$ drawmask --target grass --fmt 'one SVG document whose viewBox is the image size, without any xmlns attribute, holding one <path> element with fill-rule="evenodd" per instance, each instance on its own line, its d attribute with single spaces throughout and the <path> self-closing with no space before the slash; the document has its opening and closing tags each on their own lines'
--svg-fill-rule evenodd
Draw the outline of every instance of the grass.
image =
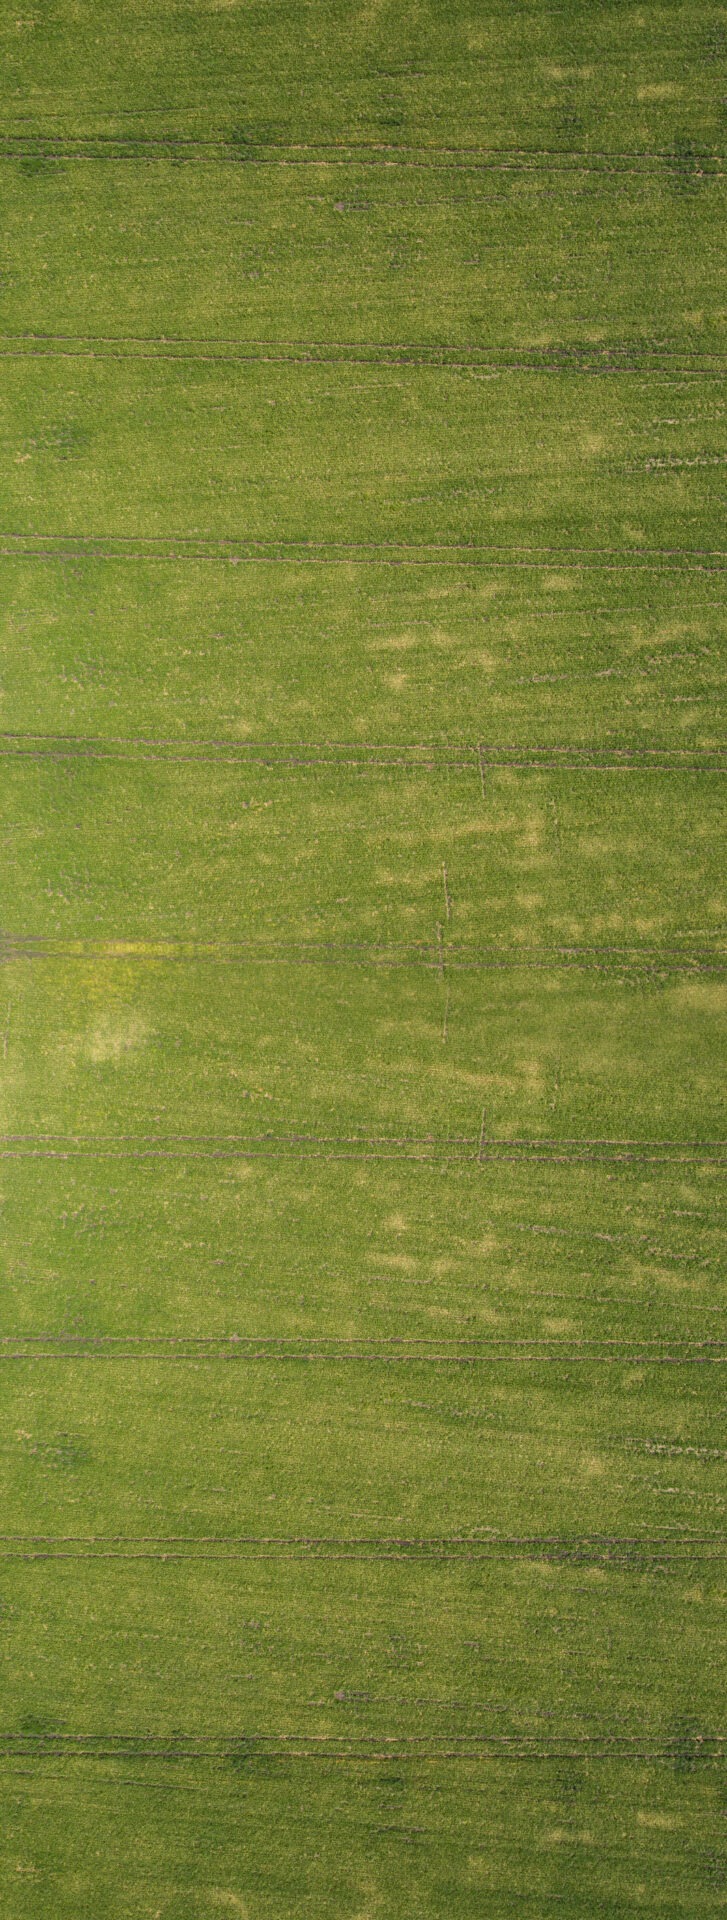
<svg viewBox="0 0 727 1920">
<path fill-rule="evenodd" d="M 0 246 L 0 649 L 2 1409 L 0 1909 L 4 1920 L 402 1919 L 718 1914 L 725 1905 L 723 1282 L 725 923 L 724 859 L 724 12 L 713 6 L 290 6 L 82 4 L 0 12 L 2 239 Z"/>
</svg>

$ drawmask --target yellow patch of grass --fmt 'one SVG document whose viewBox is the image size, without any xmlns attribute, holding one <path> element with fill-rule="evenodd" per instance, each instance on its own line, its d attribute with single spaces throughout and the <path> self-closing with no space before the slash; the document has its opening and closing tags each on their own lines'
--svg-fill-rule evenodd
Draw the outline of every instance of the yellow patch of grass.
<svg viewBox="0 0 727 1920">
<path fill-rule="evenodd" d="M 677 1830 L 684 1824 L 681 1815 L 649 1810 L 639 1810 L 636 1816 L 637 1824 L 644 1828 L 667 1832 Z"/>
<path fill-rule="evenodd" d="M 673 82 L 661 82 L 643 85 L 637 88 L 636 96 L 639 102 L 661 101 L 678 97 L 682 91 L 681 86 Z"/>
<path fill-rule="evenodd" d="M 93 1064 L 104 1064 L 110 1061 L 118 1063 L 127 1055 L 136 1051 L 148 1041 L 150 1029 L 147 1022 L 138 1012 L 130 1012 L 119 1017 L 111 1013 L 104 1014 L 97 1021 L 86 1038 L 84 1049 Z"/>
</svg>

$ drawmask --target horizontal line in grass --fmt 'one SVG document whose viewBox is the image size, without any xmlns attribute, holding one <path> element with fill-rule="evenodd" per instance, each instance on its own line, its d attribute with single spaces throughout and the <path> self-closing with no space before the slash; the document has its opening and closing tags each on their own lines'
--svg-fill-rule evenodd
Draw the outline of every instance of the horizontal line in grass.
<svg viewBox="0 0 727 1920">
<path fill-rule="evenodd" d="M 473 773 L 480 784 L 485 802 L 487 773 L 498 769 L 532 772 L 646 772 L 721 773 L 727 770 L 727 742 L 704 748 L 607 741 L 587 744 L 558 742 L 548 744 L 467 742 L 409 743 L 262 741 L 195 737 L 174 739 L 136 736 L 104 736 L 9 731 L 0 731 L 0 758 L 55 762 L 67 759 L 137 764 L 237 765 L 241 767 L 263 767 L 270 771 L 320 769 L 332 772 L 430 774 L 449 771 Z"/>
<path fill-rule="evenodd" d="M 470 142 L 458 144 L 433 142 L 393 141 L 382 139 L 333 139 L 284 141 L 231 134 L 180 134 L 170 129 L 154 135 L 93 131 L 75 133 L 33 131 L 26 126 L 21 129 L 0 128 L 0 139 L 12 139 L 22 145 L 31 144 L 37 140 L 46 143 L 58 141 L 68 144 L 81 143 L 90 138 L 103 142 L 146 145 L 155 140 L 162 144 L 178 144 L 218 146 L 234 145 L 237 150 L 327 153 L 365 152 L 403 154 L 420 153 L 458 157 L 479 156 L 529 158 L 643 159 L 657 162 L 677 157 L 673 148 L 655 148 L 639 147 L 626 149 L 565 146 L 528 146 L 505 143 Z M 709 157 L 716 159 L 722 157 L 713 151 Z"/>
<path fill-rule="evenodd" d="M 463 343 L 271 340 L 203 336 L 105 335 L 22 331 L 0 333 L 0 357 L 84 357 L 122 361 L 168 361 L 264 365 L 367 367 L 408 366 L 436 371 L 480 369 L 485 372 L 542 373 L 622 373 L 663 370 L 670 373 L 722 374 L 727 356 L 716 349 L 660 348 L 634 341 L 628 346 L 612 344 L 555 343 L 546 349 L 524 348 L 518 349 Z"/>
<path fill-rule="evenodd" d="M 416 1734 L 397 1726 L 394 1731 L 321 1733 L 304 1729 L 161 1732 L 155 1735 L 130 1731 L 64 1735 L 53 1731 L 0 1734 L 0 1752 L 6 1757 L 40 1760 L 50 1756 L 78 1760 L 186 1761 L 197 1759 L 243 1766 L 247 1763 L 292 1759 L 359 1762 L 404 1759 L 477 1760 L 486 1759 L 558 1761 L 565 1758 L 668 1761 L 689 1771 L 697 1765 L 724 1760 L 727 1736 L 721 1732 L 628 1730 L 616 1732 L 606 1725 L 584 1732 L 579 1725 L 530 1732 L 524 1729 L 451 1731 L 435 1724 Z M 319 1703 L 335 1711 L 347 1703 L 334 1700 Z"/>
<path fill-rule="evenodd" d="M 480 1334 L 449 1338 L 401 1335 L 377 1336 L 362 1334 L 357 1336 L 261 1335 L 224 1331 L 214 1335 L 109 1333 L 32 1333 L 19 1331 L 0 1334 L 0 1360 L 99 1358 L 103 1359 L 240 1360 L 367 1361 L 469 1364 L 503 1359 L 550 1360 L 675 1364 L 721 1360 L 727 1355 L 727 1340 L 692 1333 L 614 1336 Z"/>
<path fill-rule="evenodd" d="M 570 1138 L 559 1139 L 416 1135 L 338 1135 L 268 1132 L 234 1135 L 176 1134 L 140 1135 L 0 1134 L 0 1159 L 126 1159 L 213 1160 L 254 1158 L 407 1161 L 423 1165 L 468 1165 L 479 1169 L 489 1164 L 630 1165 L 696 1165 L 727 1166 L 727 1142 L 714 1140 L 633 1140 Z"/>
<path fill-rule="evenodd" d="M 243 755 L 263 750 L 272 754 L 288 752 L 293 749 L 333 755 L 355 751 L 363 755 L 409 755 L 446 756 L 456 752 L 468 755 L 472 764 L 481 752 L 486 754 L 526 752 L 535 755 L 587 755 L 598 749 L 588 742 L 546 742 L 542 743 L 504 742 L 381 741 L 377 742 L 326 740 L 277 740 L 259 741 L 228 736 L 160 736 L 112 735 L 106 736 L 4 729 L 0 733 L 0 741 L 13 743 L 46 742 L 85 746 L 112 744 L 134 746 L 205 748 L 221 746 L 233 749 Z M 693 750 L 688 747 L 650 746 L 641 741 L 603 742 L 603 749 L 625 756 L 662 756 L 671 753 L 675 759 L 690 755 Z"/>
<path fill-rule="evenodd" d="M 724 1546 L 712 1548 L 698 1545 L 676 1552 L 666 1547 L 647 1549 L 627 1546 L 604 1549 L 588 1546 L 523 1544 L 489 1552 L 475 1544 L 468 1550 L 348 1544 L 328 1548 L 263 1544 L 244 1547 L 217 1547 L 194 1553 L 172 1546 L 160 1548 L 54 1549 L 38 1545 L 0 1551 L 0 1563 L 106 1563 L 234 1564 L 276 1561 L 346 1563 L 469 1565 L 525 1559 L 551 1565 L 610 1568 L 625 1573 L 682 1571 L 689 1566 L 722 1564 L 727 1556 Z"/>
<path fill-rule="evenodd" d="M 520 1350 L 503 1343 L 502 1350 L 456 1354 L 449 1352 L 390 1354 L 380 1350 L 327 1352 L 283 1349 L 227 1348 L 212 1352 L 206 1349 L 175 1353 L 158 1348 L 105 1351 L 97 1344 L 80 1345 L 62 1350 L 48 1348 L 28 1350 L 19 1346 L 12 1352 L 0 1351 L 0 1363 L 14 1361 L 33 1364 L 45 1359 L 55 1361 L 137 1361 L 144 1359 L 167 1363 L 222 1361 L 226 1365 L 235 1360 L 257 1361 L 272 1360 L 283 1362 L 349 1364 L 355 1361 L 390 1366 L 415 1365 L 462 1366 L 528 1363 L 570 1365 L 596 1364 L 600 1365 L 669 1366 L 721 1365 L 727 1363 L 727 1344 L 718 1352 L 688 1351 L 676 1353 L 645 1351 L 637 1346 L 616 1351 L 584 1351 L 579 1348 L 556 1347 L 551 1351 L 543 1351 L 536 1342 L 531 1350 Z"/>
<path fill-rule="evenodd" d="M 333 566 L 440 567 L 483 567 L 530 571 L 556 568 L 561 571 L 722 573 L 727 570 L 727 550 L 695 547 L 559 547 L 467 542 L 347 541 L 271 540 L 233 536 L 196 536 L 178 533 L 156 536 L 94 534 L 24 533 L 0 531 L 0 557 L 45 561 L 102 560 L 122 563 Z"/>
<path fill-rule="evenodd" d="M 76 547 L 80 553 L 98 540 L 122 549 L 132 546 L 152 553 L 171 542 L 180 548 L 207 548 L 223 551 L 242 549 L 253 552 L 282 551 L 293 554 L 314 552 L 352 554 L 363 552 L 403 552 L 446 554 L 511 556 L 523 554 L 533 556 L 547 564 L 575 554 L 589 559 L 627 555 L 631 558 L 708 558 L 727 561 L 727 549 L 678 545 L 660 547 L 630 545 L 626 546 L 560 545 L 510 542 L 506 543 L 461 540 L 412 542 L 394 539 L 320 539 L 285 537 L 269 539 L 236 535 L 201 535 L 172 532 L 160 535 L 116 534 L 101 532 L 97 534 L 44 532 L 38 534 L 0 529 L 0 539 L 15 543 L 41 541 L 47 546 Z"/>
<path fill-rule="evenodd" d="M 359 1131 L 348 1133 L 326 1133 L 315 1130 L 299 1130 L 276 1133 L 270 1128 L 260 1133 L 237 1132 L 184 1132 L 172 1129 L 154 1133 L 100 1132 L 92 1135 L 48 1130 L 0 1132 L 0 1143 L 45 1142 L 65 1142 L 73 1144 L 164 1142 L 230 1144 L 280 1141 L 284 1144 L 423 1145 L 434 1147 L 456 1145 L 470 1147 L 484 1144 L 494 1147 L 529 1149 L 543 1147 L 602 1147 L 606 1148 L 655 1147 L 677 1151 L 727 1147 L 727 1139 L 703 1136 L 687 1138 L 636 1136 L 526 1136 L 522 1135 L 480 1136 L 461 1133 L 370 1133 Z"/>
<path fill-rule="evenodd" d="M 323 1358 L 365 1349 L 367 1355 L 399 1349 L 407 1352 L 407 1358 L 421 1350 L 444 1350 L 477 1354 L 503 1348 L 510 1350 L 531 1349 L 581 1351 L 587 1355 L 590 1349 L 621 1351 L 635 1342 L 622 1337 L 559 1335 L 541 1336 L 480 1334 L 457 1338 L 400 1335 L 378 1336 L 356 1336 L 258 1335 L 224 1331 L 214 1335 L 109 1333 L 80 1334 L 18 1331 L 0 1335 L 0 1352 L 9 1346 L 26 1344 L 31 1351 L 40 1348 L 70 1348 L 101 1350 L 128 1347 L 134 1351 L 144 1347 L 151 1352 L 173 1348 L 196 1353 L 227 1348 L 230 1344 L 242 1353 L 302 1354 L 305 1358 L 318 1351 Z M 639 1340 L 644 1348 L 658 1348 L 666 1342 L 691 1349 L 723 1351 L 727 1348 L 727 1341 L 684 1335 L 656 1334 Z"/>
<path fill-rule="evenodd" d="M 502 1534 L 495 1529 L 475 1528 L 469 1532 L 425 1535 L 395 1535 L 221 1534 L 78 1534 L 0 1533 L 2 1544 L 101 1545 L 222 1545 L 338 1547 L 342 1545 L 395 1546 L 427 1549 L 485 1547 L 494 1551 L 500 1550 L 561 1547 L 610 1549 L 624 1547 L 658 1551 L 669 1549 L 689 1550 L 699 1546 L 713 1546 L 727 1550 L 727 1532 L 696 1533 L 673 1529 L 659 1533 L 610 1534 L 606 1532 L 579 1533 Z"/>
<path fill-rule="evenodd" d="M 421 942 L 383 944 L 347 941 L 248 941 L 231 939 L 151 938 L 70 939 L 0 934 L 0 962 L 43 961 L 135 960 L 168 964 L 205 964 L 231 966 L 354 967 L 376 971 L 419 969 L 435 973 L 473 972 L 554 971 L 596 972 L 618 981 L 721 975 L 727 970 L 727 952 L 714 948 L 543 947 L 534 949 L 492 948 L 475 943 Z"/>
<path fill-rule="evenodd" d="M 461 172 L 482 171 L 647 174 L 653 169 L 692 183 L 724 177 L 724 158 L 718 151 L 697 148 L 623 149 L 495 145 L 474 142 L 460 145 L 378 140 L 327 140 L 290 142 L 220 133 L 203 135 L 169 129 L 157 133 L 89 130 L 75 133 L 26 128 L 21 131 L 0 128 L 0 157 L 30 161 L 59 159 L 208 161 L 234 165 L 310 167 L 335 165 L 390 168 L 430 169 Z"/>
<path fill-rule="evenodd" d="M 429 340 L 313 339 L 303 336 L 256 336 L 144 334 L 119 333 L 97 334 L 71 330 L 64 332 L 26 328 L 0 332 L 0 342 L 54 344 L 124 345 L 190 349 L 212 346 L 227 347 L 233 350 L 285 350 L 316 353 L 339 352 L 343 354 L 362 351 L 377 353 L 414 351 L 432 355 L 464 353 L 511 361 L 514 350 L 536 363 L 542 358 L 561 358 L 567 363 L 580 357 L 626 359 L 637 353 L 643 359 L 674 359 L 680 361 L 709 359 L 721 364 L 727 357 L 723 351 L 706 347 L 670 347 L 643 340 L 639 337 L 618 341 L 551 341 L 547 347 L 523 347 L 516 349 L 493 342 L 443 341 Z"/>
</svg>

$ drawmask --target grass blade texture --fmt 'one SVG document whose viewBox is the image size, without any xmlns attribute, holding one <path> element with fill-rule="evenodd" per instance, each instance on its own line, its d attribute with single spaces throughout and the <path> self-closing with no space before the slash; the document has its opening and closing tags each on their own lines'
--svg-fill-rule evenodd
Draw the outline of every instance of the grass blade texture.
<svg viewBox="0 0 727 1920">
<path fill-rule="evenodd" d="M 724 861 L 727 331 L 724 287 L 727 13 L 709 0 L 121 0 L 20 0 L 0 6 L 0 1232 L 1 1920 L 215 1920 L 711 1920 L 727 1903 L 725 1249 L 727 914 Z"/>
</svg>

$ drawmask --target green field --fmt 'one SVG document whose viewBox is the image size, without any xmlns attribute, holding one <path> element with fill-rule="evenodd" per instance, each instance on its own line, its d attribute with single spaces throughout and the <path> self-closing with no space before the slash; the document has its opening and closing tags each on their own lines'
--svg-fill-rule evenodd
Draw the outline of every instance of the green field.
<svg viewBox="0 0 727 1920">
<path fill-rule="evenodd" d="M 0 1920 L 622 1920 L 702 1920 L 727 1908 L 725 1250 L 727 915 L 724 851 L 727 10 L 692 0 L 448 0 L 327 0 L 30 0 L 0 7 L 0 1201 L 3 1518 L 0 1536 Z"/>
</svg>

